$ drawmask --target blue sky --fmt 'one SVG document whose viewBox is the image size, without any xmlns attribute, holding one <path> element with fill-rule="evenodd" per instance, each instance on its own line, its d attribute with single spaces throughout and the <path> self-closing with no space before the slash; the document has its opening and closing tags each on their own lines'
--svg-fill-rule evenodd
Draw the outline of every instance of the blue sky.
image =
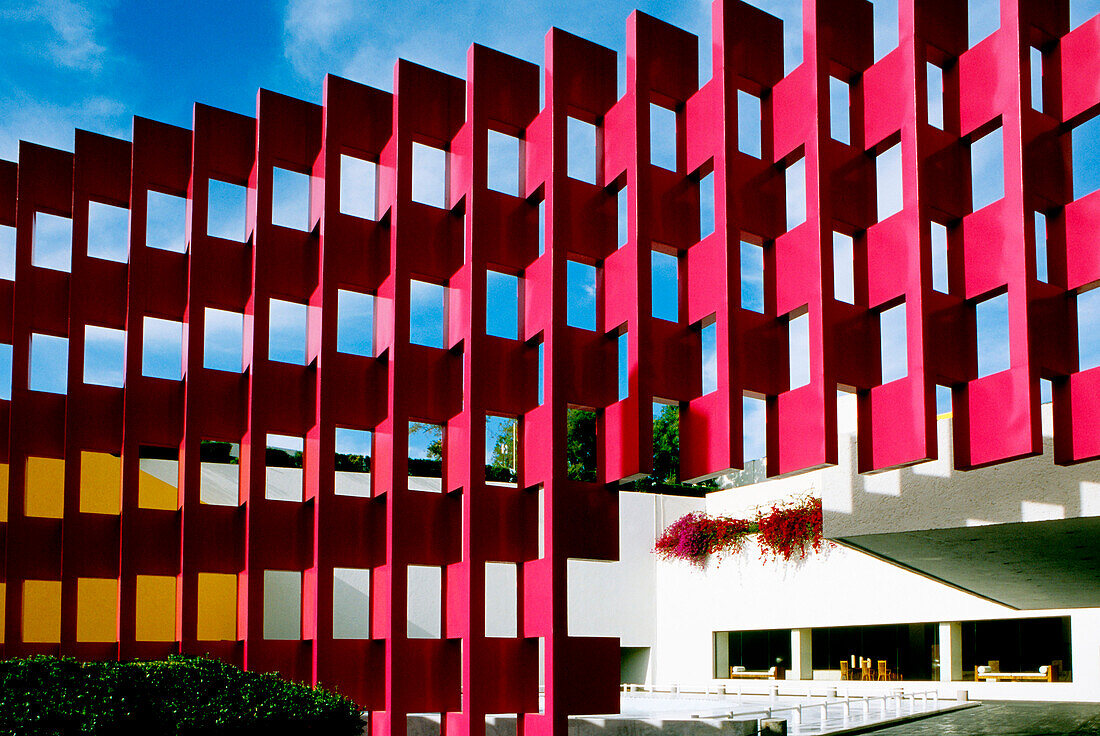
<svg viewBox="0 0 1100 736">
<path fill-rule="evenodd" d="M 129 139 L 132 114 L 190 127 L 194 101 L 252 115 L 259 86 L 319 103 L 324 73 L 330 72 L 385 89 L 391 89 L 393 65 L 398 56 L 464 77 L 467 47 L 474 41 L 541 64 L 545 31 L 555 25 L 621 52 L 625 45 L 625 19 L 635 7 L 700 35 L 700 78 L 710 77 L 709 0 L 629 0 L 534 2 L 487 0 L 452 3 L 337 0 L 152 3 L 135 0 L 39 1 L 0 0 L 0 158 L 15 161 L 20 138 L 72 151 L 74 127 Z M 1100 187 L 1100 121 L 1094 121 L 1073 143 L 1082 154 L 1075 180 L 1076 196 Z M 784 56 L 788 71 L 800 63 L 800 0 L 756 0 L 760 7 L 786 20 Z M 151 245 L 182 251 L 174 224 L 183 217 L 177 201 L 152 201 Z M 178 374 L 178 326 L 158 324 L 151 369 L 167 377 Z M 286 320 L 272 336 L 272 349 L 292 362 L 302 362 L 301 310 L 285 308 Z M 413 326 L 414 338 L 434 344 L 442 339 L 431 325 L 442 311 L 440 296 L 431 287 L 414 293 L 414 305 L 428 317 Z M 655 316 L 675 317 L 674 273 L 666 259 L 654 258 Z M 876 58 L 896 46 L 896 0 L 875 0 Z M 98 361 L 92 380 L 116 382 L 118 336 L 99 334 L 90 356 Z M 581 268 L 570 294 L 573 315 L 588 326 L 594 311 L 594 282 Z M 970 0 L 972 44 L 997 28 L 996 0 Z M 241 328 L 235 317 L 213 323 L 227 330 L 229 342 L 209 356 L 222 367 L 239 370 L 239 348 L 231 344 Z M 211 228 L 240 238 L 239 205 L 211 214 Z M 1100 11 L 1100 0 L 1070 0 L 1073 26 Z M 92 215 L 104 233 L 124 228 L 124 214 L 107 208 Z M 489 286 L 493 299 L 514 304 L 515 281 L 493 277 Z M 498 311 L 490 315 L 489 331 L 510 337 L 517 328 L 510 316 Z M 348 333 L 340 338 L 347 352 L 370 353 L 370 337 Z M 275 182 L 281 199 L 301 201 L 302 182 L 291 179 Z M 125 261 L 126 254 L 111 237 L 94 246 L 103 257 Z M 491 171 L 495 189 L 514 190 L 514 172 L 507 168 Z M 63 239 L 68 225 L 44 219 L 39 226 Z M 43 249 L 44 266 L 65 261 L 68 252 Z M 1089 325 L 1097 320 L 1094 295 L 1081 301 Z M 277 209 L 275 218 L 299 226 L 303 212 L 291 208 L 284 216 Z M 885 182 L 897 169 L 890 156 L 878 162 Z M 348 298 L 349 311 L 369 317 L 371 306 Z M 979 314 L 997 328 L 999 304 Z M 241 193 L 230 190 L 213 199 L 231 204 Z M 512 141 L 497 139 L 492 149 L 509 153 Z M 1100 347 L 1085 344 L 1090 331 L 1084 330 L 1081 345 L 1098 356 Z M 843 137 L 844 119 L 833 122 L 838 137 Z M 0 232 L 0 249 L 8 249 L 8 233 Z M 655 164 L 668 151 L 655 144 Z M 887 190 L 883 213 L 892 211 Z M 838 293 L 849 288 L 838 275 Z M 620 53 L 620 88 L 625 64 Z M 798 219 L 798 194 L 791 203 Z M 994 366 L 1004 357 L 990 353 Z M 884 343 L 883 354 L 897 355 Z M 975 158 L 986 157 L 978 145 Z M 593 162 L 579 161 L 581 171 Z M 975 191 L 983 202 L 990 195 Z"/>
</svg>

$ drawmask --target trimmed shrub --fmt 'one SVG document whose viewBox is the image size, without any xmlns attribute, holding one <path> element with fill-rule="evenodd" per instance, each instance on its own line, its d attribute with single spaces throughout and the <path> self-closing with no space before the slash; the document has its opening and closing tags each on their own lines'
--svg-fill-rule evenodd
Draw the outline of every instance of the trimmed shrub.
<svg viewBox="0 0 1100 736">
<path fill-rule="evenodd" d="M 357 736 L 364 728 L 356 704 L 340 695 L 280 679 L 275 675 L 246 672 L 230 664 L 209 658 L 172 656 L 165 661 L 85 662 L 48 656 L 0 661 L 0 734 L 26 736 L 82 734 L 242 734 L 308 733 Z"/>
</svg>

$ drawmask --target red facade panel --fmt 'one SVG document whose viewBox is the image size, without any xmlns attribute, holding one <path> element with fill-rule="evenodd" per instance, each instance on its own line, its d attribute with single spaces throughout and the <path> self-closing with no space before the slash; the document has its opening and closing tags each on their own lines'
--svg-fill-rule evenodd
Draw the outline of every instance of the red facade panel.
<svg viewBox="0 0 1100 736">
<path fill-rule="evenodd" d="M 1073 199 L 1068 131 L 1100 112 L 1100 17 L 1070 32 L 1067 0 L 1002 0 L 1000 30 L 968 50 L 965 5 L 944 0 L 901 0 L 899 46 L 875 63 L 870 2 L 803 2 L 803 63 L 784 77 L 781 22 L 741 1 L 717 0 L 713 12 L 713 78 L 698 86 L 696 37 L 637 11 L 628 19 L 625 93 L 618 98 L 615 53 L 555 28 L 546 36 L 545 101 L 540 107 L 539 67 L 478 46 L 470 48 L 466 81 L 401 60 L 391 94 L 329 76 L 321 106 L 260 90 L 255 119 L 196 104 L 192 131 L 135 117 L 132 143 L 78 131 L 73 154 L 21 143 L 18 164 L 0 161 L 0 225 L 16 227 L 15 281 L 0 283 L 1 339 L 13 345 L 11 400 L 0 402 L 8 483 L 4 543 L 4 657 L 49 652 L 92 658 L 202 653 L 340 689 L 372 713 L 372 734 L 403 733 L 408 713 L 440 712 L 447 732 L 474 733 L 488 713 L 518 713 L 521 733 L 565 734 L 569 714 L 617 710 L 617 642 L 568 636 L 566 566 L 569 557 L 614 560 L 618 553 L 617 487 L 652 471 L 652 403 L 681 406 L 682 476 L 701 480 L 742 466 L 742 397 L 767 400 L 767 474 L 775 476 L 837 462 L 836 390 L 857 391 L 861 473 L 934 458 L 936 385 L 952 389 L 956 467 L 964 470 L 1040 453 L 1039 380 L 1053 381 L 1056 463 L 1100 459 L 1100 369 L 1079 370 L 1074 295 L 1100 281 L 1100 193 Z M 979 378 L 975 310 L 979 301 L 1007 294 L 1009 368 Z M 1003 138 L 1004 197 L 975 211 L 970 199 L 971 143 L 996 128 Z M 440 568 L 441 636 L 415 639 L 407 632 L 410 565 Z M 598 481 L 572 481 L 566 471 L 567 411 L 580 405 L 598 412 Z M 336 638 L 335 569 L 369 571 L 369 636 Z M 410 421 L 444 427 L 440 492 L 416 491 L 407 480 Z M 87 326 L 125 330 L 124 387 L 84 383 Z M 300 579 L 300 635 L 283 640 L 265 635 L 265 575 L 274 570 Z M 119 581 L 114 641 L 82 642 L 79 597 L 85 578 Z M 485 634 L 487 562 L 516 566 L 517 632 L 506 639 Z M 336 488 L 337 429 L 371 431 L 369 495 L 347 495 Z M 486 427 L 489 416 L 513 417 L 518 423 L 517 483 L 503 486 L 485 478 Z M 89 211 L 93 202 L 129 209 L 126 263 L 88 255 Z M 150 192 L 186 199 L 186 253 L 147 246 Z M 57 641 L 28 641 L 23 627 L 26 580 L 60 583 Z M 29 378 L 32 334 L 68 339 L 65 394 L 32 390 Z M 487 335 L 489 270 L 516 276 L 520 285 L 516 340 Z M 66 270 L 43 269 L 33 254 L 36 212 L 72 219 L 71 266 Z M 269 434 L 301 440 L 301 500 L 271 498 Z M 243 330 L 240 371 L 209 368 L 207 309 L 236 313 Z M 445 336 L 440 347 L 415 344 L 413 281 L 445 286 Z M 374 300 L 370 355 L 339 350 L 339 300 L 348 291 Z M 246 191 L 243 242 L 209 235 L 212 179 Z M 149 575 L 175 581 L 175 631 L 152 642 L 139 613 Z M 344 157 L 370 162 L 377 173 L 374 216 L 347 215 L 340 204 Z M 119 510 L 82 508 L 88 452 L 118 458 Z M 309 177 L 309 216 L 304 230 L 275 224 L 275 169 Z M 306 314 L 303 362 L 274 360 L 272 299 L 295 304 Z M 596 330 L 567 325 L 570 261 L 596 266 Z M 182 378 L 145 375 L 152 319 L 180 326 Z M 443 206 L 414 200 L 414 146 L 447 152 Z M 904 304 L 906 374 L 882 381 L 880 314 Z M 518 192 L 489 189 L 489 133 L 519 138 Z M 237 617 L 219 637 L 206 632 L 204 575 L 227 575 Z M 653 317 L 653 251 L 677 258 L 677 321 Z M 569 118 L 597 126 L 595 181 L 569 177 Z M 900 145 L 902 196 L 897 213 L 876 208 L 876 157 Z M 742 308 L 741 242 L 763 248 L 763 313 Z M 651 105 L 676 116 L 675 171 L 651 164 Z M 834 293 L 834 234 L 853 240 L 854 299 Z M 850 85 L 849 140 L 833 140 L 830 129 L 830 79 Z M 739 94 L 760 100 L 760 151 L 746 154 L 741 144 Z M 60 468 L 58 513 L 45 515 L 30 501 L 45 468 Z M 807 322 L 808 383 L 791 386 L 791 329 Z M 946 228 L 949 290 L 933 289 L 932 223 Z M 944 70 L 943 123 L 929 122 L 928 64 Z M 1032 109 L 1030 47 L 1044 50 L 1043 113 Z M 1037 279 L 1034 216 L 1046 214 L 1049 278 Z M 805 172 L 805 217 L 788 219 L 788 188 L 794 171 Z M 156 462 L 169 469 L 159 506 L 143 501 Z M 714 386 L 704 382 L 703 328 L 715 334 Z M 210 470 L 208 440 L 232 449 L 219 470 Z M 229 487 L 221 506 L 205 496 L 209 482 Z M 616 206 L 625 189 L 626 227 L 618 233 Z M 701 232 L 702 213 L 712 210 L 714 232 Z M 618 370 L 626 371 L 626 396 L 618 398 Z M 626 366 L 618 366 L 618 340 L 625 336 Z M 715 202 L 700 198 L 708 176 Z"/>
</svg>

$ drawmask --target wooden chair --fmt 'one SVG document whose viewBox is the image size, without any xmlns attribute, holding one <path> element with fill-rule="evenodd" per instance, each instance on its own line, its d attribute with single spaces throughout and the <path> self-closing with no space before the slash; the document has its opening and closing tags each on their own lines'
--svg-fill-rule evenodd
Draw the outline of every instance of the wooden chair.
<svg viewBox="0 0 1100 736">
<path fill-rule="evenodd" d="M 877 660 L 877 679 L 881 681 L 887 681 L 892 679 L 892 678 L 888 669 L 886 660 Z"/>
<path fill-rule="evenodd" d="M 861 658 L 861 680 L 872 681 L 875 679 L 875 674 L 872 668 L 872 663 L 870 659 Z"/>
<path fill-rule="evenodd" d="M 840 668 L 841 680 L 850 680 L 849 664 L 848 660 L 840 660 Z"/>
</svg>

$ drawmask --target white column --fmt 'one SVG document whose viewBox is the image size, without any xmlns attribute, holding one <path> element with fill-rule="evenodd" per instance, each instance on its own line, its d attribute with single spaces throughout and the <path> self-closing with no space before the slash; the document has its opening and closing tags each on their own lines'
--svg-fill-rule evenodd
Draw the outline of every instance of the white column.
<svg viewBox="0 0 1100 736">
<path fill-rule="evenodd" d="M 729 632 L 723 631 L 716 631 L 713 635 L 714 657 L 714 668 L 713 677 L 719 679 L 725 679 L 729 677 L 730 667 L 729 659 L 728 640 Z"/>
<path fill-rule="evenodd" d="M 812 680 L 812 629 L 791 629 L 791 647 L 792 657 L 790 679 L 801 680 Z"/>
<path fill-rule="evenodd" d="M 962 681 L 962 673 L 961 622 L 945 622 L 939 624 L 940 681 Z"/>
</svg>

